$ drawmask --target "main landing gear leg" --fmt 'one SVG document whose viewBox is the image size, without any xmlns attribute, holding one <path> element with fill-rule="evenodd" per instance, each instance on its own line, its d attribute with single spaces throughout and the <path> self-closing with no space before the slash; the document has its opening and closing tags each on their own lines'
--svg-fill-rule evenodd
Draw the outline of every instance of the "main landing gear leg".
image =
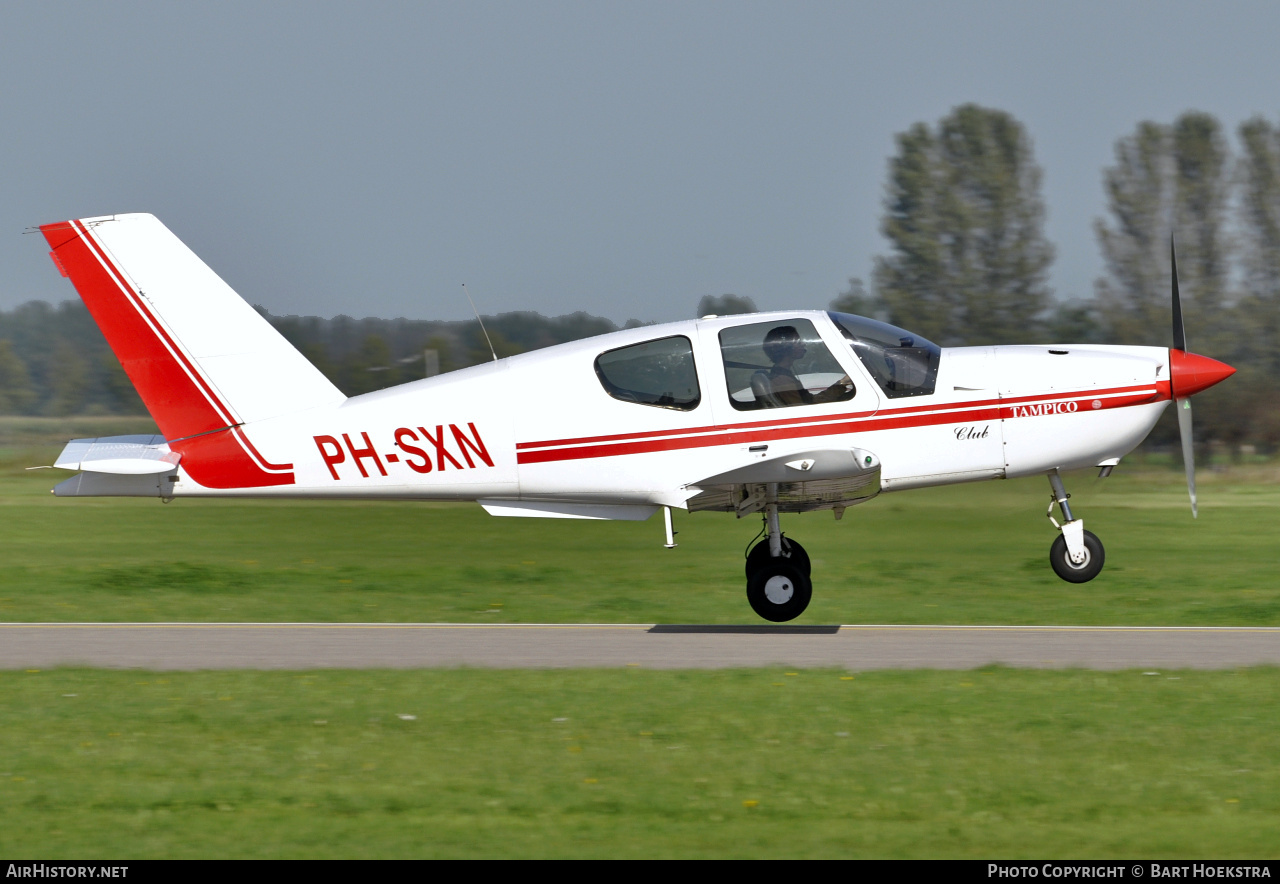
<svg viewBox="0 0 1280 884">
<path fill-rule="evenodd" d="M 799 544 L 784 537 L 780 529 L 776 484 L 769 484 L 765 509 L 767 537 L 753 548 L 747 559 L 747 597 L 752 608 L 762 618 L 775 622 L 785 622 L 798 617 L 806 608 L 811 598 L 812 588 L 809 576 L 810 563 L 807 555 Z"/>
<path fill-rule="evenodd" d="M 1051 566 L 1057 575 L 1068 582 L 1083 583 L 1093 579 L 1102 569 L 1105 557 L 1103 545 L 1094 533 L 1084 530 L 1083 519 L 1074 518 L 1068 501 L 1070 496 L 1065 489 L 1059 473 L 1056 469 L 1047 474 L 1053 491 L 1046 515 L 1051 522 L 1061 533 L 1051 546 L 1050 557 Z M 1064 521 L 1061 525 L 1053 516 L 1053 509 L 1055 504 L 1059 507 Z"/>
</svg>

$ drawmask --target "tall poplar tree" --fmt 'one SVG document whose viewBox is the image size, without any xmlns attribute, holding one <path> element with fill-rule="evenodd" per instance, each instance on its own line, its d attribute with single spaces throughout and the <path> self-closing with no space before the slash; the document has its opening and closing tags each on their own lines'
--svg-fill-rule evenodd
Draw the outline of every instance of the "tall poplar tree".
<svg viewBox="0 0 1280 884">
<path fill-rule="evenodd" d="M 1202 347 L 1219 336 L 1223 327 L 1220 312 L 1226 301 L 1231 247 L 1226 232 L 1231 183 L 1230 152 L 1217 119 L 1207 114 L 1187 111 L 1171 127 L 1148 121 L 1139 124 L 1134 133 L 1119 140 L 1115 147 L 1116 164 L 1103 172 L 1110 219 L 1095 220 L 1095 230 L 1104 258 L 1106 275 L 1095 283 L 1096 303 L 1113 340 L 1125 343 L 1169 346 L 1171 342 L 1169 237 L 1176 239 L 1183 309 L 1191 344 Z"/>
<path fill-rule="evenodd" d="M 1242 123 L 1238 131 L 1243 153 L 1239 163 L 1239 221 L 1243 295 L 1237 309 L 1238 336 L 1242 340 L 1241 395 L 1248 400 L 1248 438 L 1274 449 L 1280 442 L 1280 129 L 1259 116 Z"/>
<path fill-rule="evenodd" d="M 881 229 L 891 245 L 890 253 L 875 260 L 874 289 L 891 322 L 919 332 L 943 345 L 1022 342 L 1038 325 L 1051 296 L 1046 277 L 1054 253 L 1043 232 L 1045 211 L 1040 191 L 1042 173 L 1033 156 L 1031 142 L 1021 124 L 1006 112 L 968 104 L 956 108 L 933 129 L 920 122 L 897 136 L 897 154 L 891 159 Z"/>
<path fill-rule="evenodd" d="M 1270 373 L 1280 378 L 1280 129 L 1262 118 L 1256 117 L 1240 125 L 1239 134 L 1243 151 L 1239 177 L 1241 188 L 1240 210 L 1241 252 L 1245 293 L 1241 307 L 1251 339 L 1250 356 L 1264 363 Z"/>
</svg>

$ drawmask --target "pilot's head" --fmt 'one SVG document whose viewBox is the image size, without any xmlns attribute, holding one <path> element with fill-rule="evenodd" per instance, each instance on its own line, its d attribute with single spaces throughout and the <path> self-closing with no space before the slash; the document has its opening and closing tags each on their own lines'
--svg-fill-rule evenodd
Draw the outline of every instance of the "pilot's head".
<svg viewBox="0 0 1280 884">
<path fill-rule="evenodd" d="M 771 329 L 766 335 L 763 344 L 763 352 L 773 363 L 778 363 L 789 358 L 796 359 L 804 355 L 806 349 L 797 330 L 792 326 L 782 326 Z"/>
</svg>

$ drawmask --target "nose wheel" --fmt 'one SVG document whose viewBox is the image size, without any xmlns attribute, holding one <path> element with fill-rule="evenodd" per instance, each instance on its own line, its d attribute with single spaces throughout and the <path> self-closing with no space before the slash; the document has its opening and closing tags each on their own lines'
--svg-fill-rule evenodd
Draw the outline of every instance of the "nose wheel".
<svg viewBox="0 0 1280 884">
<path fill-rule="evenodd" d="M 767 537 L 752 549 L 746 560 L 747 596 L 752 609 L 761 617 L 772 622 L 785 622 L 795 619 L 807 608 L 812 596 L 809 556 L 800 544 L 781 535 L 777 503 L 771 503 L 765 507 Z"/>
<path fill-rule="evenodd" d="M 1105 559 L 1105 549 L 1095 534 L 1083 528 L 1083 519 L 1074 519 L 1068 501 L 1070 496 L 1066 492 L 1058 471 L 1054 470 L 1047 475 L 1053 491 L 1047 514 L 1052 524 L 1061 532 L 1052 544 L 1050 552 L 1050 563 L 1055 573 L 1063 580 L 1074 583 L 1086 583 L 1101 573 Z M 1055 503 L 1060 508 L 1064 522 L 1060 524 L 1052 515 Z"/>
<path fill-rule="evenodd" d="M 1074 583 L 1083 583 L 1093 579 L 1102 570 L 1105 558 L 1105 553 L 1102 543 L 1092 532 L 1084 530 L 1082 539 L 1085 549 L 1084 560 L 1076 562 L 1070 554 L 1065 537 L 1060 534 L 1051 546 L 1050 561 L 1054 572 L 1063 580 Z"/>
</svg>

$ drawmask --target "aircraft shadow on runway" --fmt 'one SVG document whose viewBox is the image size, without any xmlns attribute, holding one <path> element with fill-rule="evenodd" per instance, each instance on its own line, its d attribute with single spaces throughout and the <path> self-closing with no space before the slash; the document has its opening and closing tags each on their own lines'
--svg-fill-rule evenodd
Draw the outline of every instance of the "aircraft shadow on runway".
<svg viewBox="0 0 1280 884">
<path fill-rule="evenodd" d="M 651 634 L 747 634 L 770 635 L 790 634 L 811 635 L 833 635 L 838 633 L 840 625 L 705 625 L 683 624 L 657 624 L 646 631 Z"/>
</svg>

